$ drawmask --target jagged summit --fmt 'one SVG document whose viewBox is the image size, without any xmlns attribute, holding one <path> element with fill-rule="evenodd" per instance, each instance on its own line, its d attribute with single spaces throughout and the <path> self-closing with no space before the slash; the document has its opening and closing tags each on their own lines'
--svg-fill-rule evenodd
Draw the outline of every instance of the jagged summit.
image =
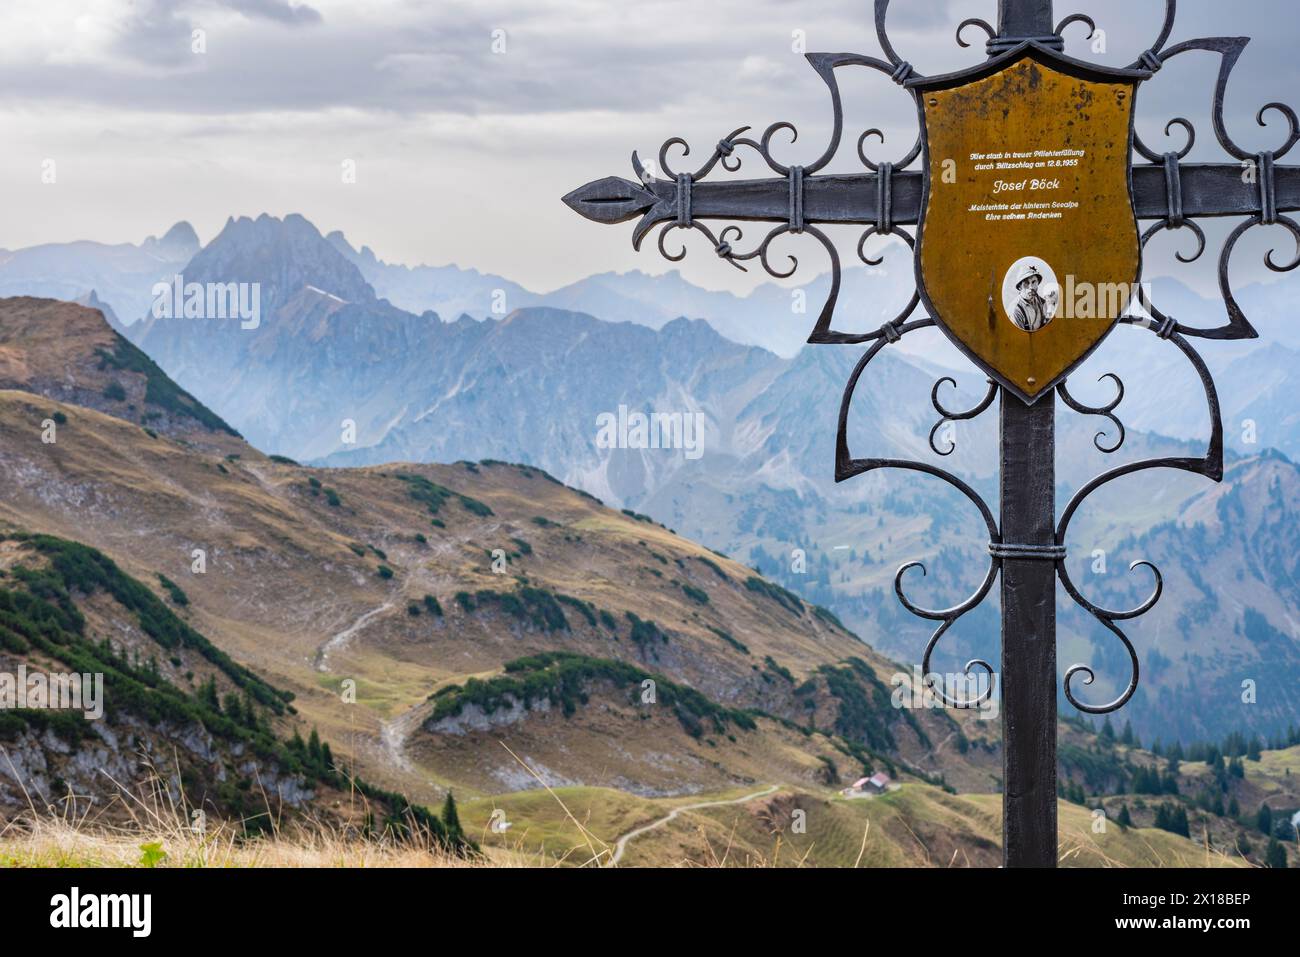
<svg viewBox="0 0 1300 957">
<path fill-rule="evenodd" d="M 356 267 L 301 214 L 290 214 L 281 219 L 263 213 L 254 220 L 248 217 L 230 218 L 219 234 L 190 261 L 184 274 L 185 282 L 260 283 L 262 309 L 272 310 L 307 286 L 314 286 L 350 302 L 369 302 L 375 299 L 374 292 Z"/>
<path fill-rule="evenodd" d="M 141 249 L 158 253 L 168 260 L 184 260 L 193 256 L 202 247 L 197 234 L 189 222 L 182 220 L 173 225 L 160 239 L 150 235 L 141 245 Z"/>
</svg>

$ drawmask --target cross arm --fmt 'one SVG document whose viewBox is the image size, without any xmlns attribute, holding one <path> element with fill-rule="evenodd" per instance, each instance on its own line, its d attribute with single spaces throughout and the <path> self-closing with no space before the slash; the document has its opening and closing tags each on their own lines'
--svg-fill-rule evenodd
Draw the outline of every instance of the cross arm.
<svg viewBox="0 0 1300 957">
<path fill-rule="evenodd" d="M 677 220 L 703 219 L 780 222 L 790 218 L 793 204 L 791 182 L 784 178 L 692 182 L 685 188 L 677 181 L 654 178 L 644 184 L 609 176 L 566 194 L 563 201 L 582 216 L 600 223 L 619 223 L 641 216 L 636 239 L 657 224 Z M 1170 175 L 1181 195 L 1182 217 L 1217 217 L 1261 214 L 1265 201 L 1260 179 L 1271 177 L 1276 212 L 1300 211 L 1300 166 L 1279 166 L 1250 170 L 1239 163 L 1218 164 L 1177 164 L 1172 171 L 1161 163 L 1133 167 L 1133 188 L 1137 217 L 1143 221 L 1173 218 L 1170 202 Z M 920 217 L 923 172 L 891 172 L 809 176 L 801 181 L 801 208 L 804 222 L 827 224 L 915 224 Z"/>
</svg>

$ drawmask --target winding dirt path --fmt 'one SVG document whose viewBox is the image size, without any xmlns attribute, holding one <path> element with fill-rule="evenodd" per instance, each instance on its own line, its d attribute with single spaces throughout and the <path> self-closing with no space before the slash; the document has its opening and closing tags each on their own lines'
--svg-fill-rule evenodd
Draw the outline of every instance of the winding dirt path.
<svg viewBox="0 0 1300 957">
<path fill-rule="evenodd" d="M 627 843 L 634 838 L 665 825 L 676 819 L 683 812 L 713 807 L 742 804 L 773 793 L 778 790 L 778 785 L 771 785 L 765 789 L 736 799 L 701 802 L 678 807 L 664 817 L 630 831 L 619 838 L 616 843 L 614 854 L 604 866 L 608 867 L 617 866 L 625 852 Z"/>
<path fill-rule="evenodd" d="M 397 717 L 381 724 L 381 738 L 385 754 L 393 768 L 407 774 L 419 774 L 418 770 L 405 754 L 405 743 L 420 721 L 426 702 L 421 701 Z"/>
<path fill-rule="evenodd" d="M 315 656 L 315 666 L 318 672 L 329 672 L 327 661 L 329 652 L 342 646 L 349 639 L 363 628 L 374 618 L 394 608 L 396 604 L 395 600 L 391 599 L 382 605 L 372 609 L 359 617 L 347 628 L 337 633 L 321 645 L 318 649 Z"/>
</svg>

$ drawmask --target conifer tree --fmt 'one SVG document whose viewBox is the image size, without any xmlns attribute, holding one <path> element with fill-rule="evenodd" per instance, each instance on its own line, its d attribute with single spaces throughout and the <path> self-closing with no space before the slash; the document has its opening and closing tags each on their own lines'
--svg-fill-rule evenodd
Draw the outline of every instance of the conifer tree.
<svg viewBox="0 0 1300 957">
<path fill-rule="evenodd" d="M 224 710 L 227 716 L 237 723 L 243 723 L 242 705 L 238 696 L 234 693 L 230 693 L 225 696 L 224 703 Z"/>
<path fill-rule="evenodd" d="M 457 808 L 452 794 L 449 790 L 442 809 L 442 821 L 449 839 L 455 844 L 459 844 L 463 839 L 463 831 L 459 820 Z"/>
<path fill-rule="evenodd" d="M 200 700 L 209 708 L 217 714 L 221 714 L 221 709 L 215 679 L 210 676 L 200 687 L 199 694 Z"/>
<path fill-rule="evenodd" d="M 1115 731 L 1108 715 L 1104 721 L 1099 737 L 1100 741 L 1107 744 L 1113 743 L 1115 739 Z"/>
<path fill-rule="evenodd" d="M 1276 838 L 1272 838 L 1269 842 L 1265 854 L 1265 866 L 1276 869 L 1284 869 L 1288 867 L 1287 858 L 1285 851 L 1281 844 Z"/>
</svg>

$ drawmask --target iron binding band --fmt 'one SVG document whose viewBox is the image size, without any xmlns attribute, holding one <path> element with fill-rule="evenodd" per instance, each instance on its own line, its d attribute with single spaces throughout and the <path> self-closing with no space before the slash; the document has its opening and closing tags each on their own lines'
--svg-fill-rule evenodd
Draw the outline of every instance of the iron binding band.
<svg viewBox="0 0 1300 957">
<path fill-rule="evenodd" d="M 879 165 L 876 176 L 877 194 L 876 232 L 881 235 L 889 235 L 893 233 L 892 208 L 893 204 L 892 189 L 892 179 L 895 166 L 891 163 L 886 162 Z"/>
<path fill-rule="evenodd" d="M 1257 168 L 1256 173 L 1259 187 L 1261 208 L 1260 217 L 1261 224 L 1272 225 L 1278 222 L 1275 163 L 1274 152 L 1268 151 L 1259 153 L 1256 158 Z"/>
<path fill-rule="evenodd" d="M 1181 181 L 1180 158 L 1178 153 L 1170 152 L 1163 155 L 1166 189 L 1167 213 L 1166 221 L 1170 229 L 1177 229 L 1184 225 L 1185 221 Z"/>
<path fill-rule="evenodd" d="M 1013 37 L 999 37 L 991 38 L 986 44 L 986 51 L 990 57 L 1005 53 L 1027 42 L 1032 42 L 1049 48 L 1059 53 L 1064 51 L 1064 39 L 1056 34 L 1041 36 Z"/>
<path fill-rule="evenodd" d="M 1064 560 L 1067 552 L 1065 545 L 1032 545 L 991 542 L 988 547 L 990 555 L 998 560 L 1011 559 L 1055 561 Z"/>
<path fill-rule="evenodd" d="M 796 234 L 802 233 L 805 227 L 804 208 L 804 168 L 800 166 L 791 166 L 788 171 L 789 193 L 789 208 L 788 227 L 790 232 Z"/>
<path fill-rule="evenodd" d="M 688 173 L 678 174 L 677 181 L 676 205 L 677 213 L 677 226 L 687 228 L 693 224 L 692 205 L 692 195 L 693 175 Z"/>
</svg>

